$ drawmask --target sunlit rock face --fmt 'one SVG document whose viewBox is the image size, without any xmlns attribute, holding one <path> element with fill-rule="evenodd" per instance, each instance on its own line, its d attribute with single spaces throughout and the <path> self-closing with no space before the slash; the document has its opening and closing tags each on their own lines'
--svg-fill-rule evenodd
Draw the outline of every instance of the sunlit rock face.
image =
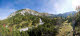
<svg viewBox="0 0 80 36">
<path fill-rule="evenodd" d="M 28 30 L 28 26 L 27 28 L 24 28 L 20 29 L 20 32 Z"/>
<path fill-rule="evenodd" d="M 40 24 L 39 22 L 40 25 L 44 24 L 44 22 L 42 22 L 41 18 L 40 20 Z"/>
</svg>

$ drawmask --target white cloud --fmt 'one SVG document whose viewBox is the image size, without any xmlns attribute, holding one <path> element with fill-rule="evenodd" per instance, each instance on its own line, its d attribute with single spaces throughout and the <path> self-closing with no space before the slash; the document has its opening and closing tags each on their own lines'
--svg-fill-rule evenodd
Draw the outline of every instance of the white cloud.
<svg viewBox="0 0 80 36">
<path fill-rule="evenodd" d="M 65 13 L 66 12 L 74 11 L 74 9 L 72 7 L 72 0 L 49 0 L 48 2 L 43 5 L 48 9 L 47 12 L 53 14 Z M 45 11 L 46 11 L 46 10 L 45 9 Z"/>
<path fill-rule="evenodd" d="M 53 5 L 55 5 L 53 6 L 55 8 L 53 10 L 56 11 L 58 15 L 59 13 L 65 13 L 66 12 L 74 11 L 74 9 L 72 8 L 72 0 L 59 0 L 59 1 L 54 3 Z M 55 9 L 55 10 L 54 10 Z"/>
<path fill-rule="evenodd" d="M 72 6 L 75 10 L 77 6 L 80 6 L 80 0 L 72 0 Z"/>
</svg>

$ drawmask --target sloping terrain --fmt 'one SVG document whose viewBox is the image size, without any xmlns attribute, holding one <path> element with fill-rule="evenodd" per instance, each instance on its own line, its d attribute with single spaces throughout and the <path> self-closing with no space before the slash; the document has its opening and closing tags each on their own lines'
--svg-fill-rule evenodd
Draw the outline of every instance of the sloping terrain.
<svg viewBox="0 0 80 36">
<path fill-rule="evenodd" d="M 39 36 L 37 35 L 42 36 L 46 36 L 48 33 L 48 36 L 50 36 L 54 35 L 55 36 L 57 32 L 58 29 L 55 28 L 57 23 L 57 17 L 56 19 L 54 18 L 49 17 L 52 15 L 45 13 L 39 13 L 39 12 L 28 9 L 23 9 L 18 11 L 17 11 L 13 13 L 9 16 L 7 16 L 9 17 L 5 19 L 0 21 L 1 26 L 0 30 L 1 28 L 0 32 L 1 31 L 2 36 L 33 36 L 34 35 L 35 36 Z M 32 33 L 32 31 L 33 31 L 33 32 Z M 36 33 L 37 33 L 37 34 L 36 35 Z M 25 35 L 26 34 L 28 35 Z M 32 34 L 33 35 L 31 35 L 31 34 Z"/>
<path fill-rule="evenodd" d="M 75 16 L 74 20 L 75 18 L 75 23 L 74 26 L 75 24 L 74 31 L 74 35 L 76 36 L 80 36 L 80 10 Z"/>
<path fill-rule="evenodd" d="M 79 28 L 80 24 L 80 12 L 76 13 L 73 12 L 72 17 L 71 15 L 70 17 L 68 13 L 64 15 L 67 15 L 64 17 L 62 17 L 63 15 L 55 17 L 54 15 L 46 13 L 40 13 L 36 11 L 29 9 L 21 9 L 23 10 L 19 10 L 15 12 L 8 16 L 9 17 L 3 20 L 0 20 L 0 35 L 3 36 L 72 36 L 76 35 L 79 36 L 80 34 L 80 28 L 79 30 L 80 26 Z"/>
<path fill-rule="evenodd" d="M 59 30 L 59 34 L 56 36 L 73 36 L 73 27 L 72 27 L 70 22 L 69 24 L 67 19 L 66 21 L 62 23 L 62 25 Z"/>
</svg>

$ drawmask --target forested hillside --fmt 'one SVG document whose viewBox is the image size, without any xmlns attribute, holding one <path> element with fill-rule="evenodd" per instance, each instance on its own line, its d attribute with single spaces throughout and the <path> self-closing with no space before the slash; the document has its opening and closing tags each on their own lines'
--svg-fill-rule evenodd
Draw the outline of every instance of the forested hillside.
<svg viewBox="0 0 80 36">
<path fill-rule="evenodd" d="M 2 36 L 51 36 L 54 35 L 55 36 L 57 33 L 58 29 L 57 29 L 58 27 L 55 26 L 57 25 L 57 20 L 59 20 L 57 17 L 56 18 L 51 18 L 49 14 L 46 14 L 46 13 L 38 13 L 39 12 L 33 11 L 33 10 L 29 10 L 29 9 L 27 9 L 25 10 L 25 9 L 22 9 L 22 10 L 17 11 L 13 13 L 10 16 L 8 16 L 8 18 L 4 20 L 2 20 L 0 21 L 0 26 L 1 28 L 0 28 L 1 30 L 0 30 L 0 33 Z M 36 13 L 37 15 L 35 15 Z M 23 12 L 23 11 L 25 11 Z M 33 14 L 33 13 L 35 13 Z M 24 13 L 25 12 L 25 13 Z M 47 16 L 46 15 L 47 15 Z M 49 16 L 48 16 L 49 15 Z M 24 29 L 23 29 L 24 28 Z M 25 31 L 24 31 L 25 30 Z"/>
<path fill-rule="evenodd" d="M 79 35 L 80 33 L 79 25 L 80 27 L 79 23 L 80 25 L 80 19 L 79 21 L 80 16 L 80 12 L 78 12 L 73 15 L 64 17 L 60 16 L 56 16 L 56 17 L 53 15 L 46 13 L 40 13 L 36 11 L 28 9 L 21 9 L 23 10 L 19 10 L 15 12 L 10 15 L 5 19 L 4 20 L 0 20 L 0 36 L 70 36 Z"/>
</svg>

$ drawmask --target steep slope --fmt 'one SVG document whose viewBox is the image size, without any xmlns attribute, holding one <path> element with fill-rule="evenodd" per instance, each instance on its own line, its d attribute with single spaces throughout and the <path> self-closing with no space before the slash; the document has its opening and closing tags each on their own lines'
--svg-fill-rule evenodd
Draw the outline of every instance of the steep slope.
<svg viewBox="0 0 80 36">
<path fill-rule="evenodd" d="M 73 32 L 72 32 L 73 31 L 73 26 L 72 25 L 73 24 L 72 21 L 69 21 L 70 20 L 70 18 L 69 19 L 68 18 L 63 18 L 61 16 L 64 16 L 66 17 L 72 13 L 73 16 L 75 13 L 74 12 L 71 12 L 71 13 L 69 12 L 69 13 L 61 14 L 61 16 L 59 15 L 57 16 L 57 17 L 53 17 L 54 15 L 53 14 L 48 14 L 48 13 L 39 13 L 40 12 L 34 11 L 34 10 L 30 10 L 30 9 L 22 9 L 22 10 L 19 10 L 11 14 L 7 19 L 3 20 L 0 21 L 1 27 L 0 28 L 1 29 L 0 31 L 1 31 L 1 33 L 4 33 L 2 35 L 4 35 L 4 36 L 11 36 L 14 35 L 14 36 L 24 36 L 24 35 L 28 35 L 28 36 L 53 36 L 53 35 L 56 36 L 57 33 L 57 36 L 72 36 L 73 35 Z M 76 31 L 76 32 L 79 32 L 77 31 L 79 29 L 78 27 L 80 26 L 78 26 L 79 24 L 78 22 L 80 21 L 78 20 L 80 18 L 79 15 L 77 16 L 77 15 L 75 15 L 76 16 L 76 20 L 75 21 L 78 21 L 76 22 L 77 25 L 76 26 L 78 28 Z M 71 20 L 73 20 L 72 18 Z M 58 16 L 59 16 L 59 17 Z M 76 28 L 75 28 L 76 29 Z M 6 32 L 6 33 L 5 33 Z M 59 33 L 58 32 L 59 32 Z M 5 35 L 4 34 L 5 34 Z"/>
<path fill-rule="evenodd" d="M 55 36 L 57 34 L 57 30 L 58 30 L 56 27 L 57 22 L 57 18 L 50 18 L 51 15 L 50 14 L 42 13 L 37 12 L 29 9 L 24 9 L 17 11 L 11 14 L 7 19 L 0 21 L 1 27 L 0 26 L 1 31 L 0 29 L 2 36 L 53 36 L 54 35 Z M 49 17 L 48 18 L 48 16 L 49 16 Z M 29 28 L 30 28 L 30 29 L 29 30 Z M 21 32 L 20 33 L 20 31 L 21 31 Z"/>
<path fill-rule="evenodd" d="M 56 36 L 73 36 L 73 32 L 71 31 L 73 31 L 73 27 L 70 25 L 73 23 L 68 23 L 68 20 L 67 20 L 63 22 L 62 25 L 59 30 L 59 34 Z"/>
<path fill-rule="evenodd" d="M 71 20 L 68 22 L 72 22 L 73 32 L 73 36 L 80 36 L 80 11 L 78 12 L 74 15 L 74 16 L 69 18 L 68 20 Z"/>
<path fill-rule="evenodd" d="M 19 10 L 13 13 L 9 16 L 8 17 L 7 19 L 1 21 L 1 24 L 4 24 L 10 28 L 14 28 L 19 29 L 23 28 L 36 26 L 41 25 L 38 23 L 42 23 L 39 21 L 43 18 L 41 17 L 46 17 L 47 18 L 53 15 L 46 13 L 40 13 L 36 11 L 29 9 L 21 9 L 23 10 Z M 5 20 L 5 24 L 4 22 Z"/>
</svg>

